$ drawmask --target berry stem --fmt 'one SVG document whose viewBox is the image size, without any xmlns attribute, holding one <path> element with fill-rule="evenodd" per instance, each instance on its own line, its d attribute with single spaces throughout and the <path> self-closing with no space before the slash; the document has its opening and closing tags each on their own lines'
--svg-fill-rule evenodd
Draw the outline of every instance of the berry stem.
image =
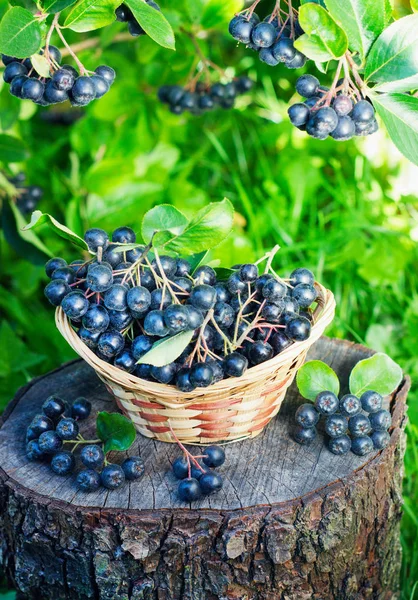
<svg viewBox="0 0 418 600">
<path fill-rule="evenodd" d="M 56 20 L 55 25 L 55 29 L 65 47 L 67 48 L 69 55 L 71 55 L 78 67 L 81 75 L 86 75 L 87 71 L 86 69 L 72 49 L 71 47 L 66 40 L 62 32 L 59 23 L 58 25 L 58 20 Z M 55 16 L 57 17 L 59 13 Z"/>
<path fill-rule="evenodd" d="M 205 470 L 203 468 L 196 459 L 185 447 L 180 441 L 176 435 L 174 431 L 170 422 L 168 422 L 169 427 L 172 435 L 177 444 L 183 452 L 188 462 L 189 472 L 189 477 L 190 479 L 191 469 L 190 461 L 192 461 L 197 468 L 199 468 L 204 474 Z M 199 455 L 198 459 L 199 458 L 204 457 L 207 455 Z"/>
<path fill-rule="evenodd" d="M 164 271 L 160 260 L 159 254 L 156 248 L 154 248 L 154 253 L 156 261 L 160 271 L 160 277 L 163 281 L 164 285 L 164 289 L 167 288 L 172 298 L 173 302 L 173 303 L 178 304 L 182 304 L 181 303 L 178 299 L 171 286 L 171 284 Z M 164 298 L 164 290 L 163 292 L 163 300 Z"/>
<path fill-rule="evenodd" d="M 269 269 L 270 270 L 272 262 L 276 254 L 280 249 L 280 247 L 277 243 L 273 248 L 268 254 L 268 258 L 265 269 L 264 273 L 268 273 Z"/>
</svg>

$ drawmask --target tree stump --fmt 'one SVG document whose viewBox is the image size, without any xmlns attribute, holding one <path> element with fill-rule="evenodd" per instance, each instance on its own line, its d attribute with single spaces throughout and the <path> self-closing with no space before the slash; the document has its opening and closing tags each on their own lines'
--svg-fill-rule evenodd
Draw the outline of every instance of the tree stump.
<svg viewBox="0 0 418 600">
<path fill-rule="evenodd" d="M 401 556 L 399 532 L 406 399 L 408 379 L 387 402 L 393 416 L 390 445 L 384 450 L 362 458 L 351 453 L 343 458 L 332 455 L 324 446 L 322 434 L 310 447 L 299 446 L 289 438 L 296 406 L 303 402 L 293 385 L 278 416 L 259 437 L 227 446 L 227 460 L 221 470 L 225 483 L 221 492 L 188 506 L 179 502 L 176 495 L 177 482 L 169 471 L 171 461 L 180 454 L 177 446 L 139 437 L 131 451 L 144 457 L 147 472 L 143 479 L 111 492 L 104 490 L 88 495 L 76 491 L 73 477 L 61 478 L 52 474 L 47 465 L 28 462 L 24 454 L 25 429 L 47 396 L 54 392 L 69 400 L 83 394 L 93 401 L 95 409 L 114 410 L 114 402 L 92 370 L 81 361 L 74 361 L 43 377 L 37 379 L 21 390 L 6 411 L 0 433 L 0 558 L 6 574 L 22 598 L 37 600 L 218 600 L 330 600 L 397 599 Z M 372 354 L 371 350 L 347 342 L 323 338 L 312 348 L 309 358 L 320 358 L 335 368 L 346 387 L 350 370 L 357 361 Z M 93 428 L 93 417 L 86 427 Z"/>
</svg>

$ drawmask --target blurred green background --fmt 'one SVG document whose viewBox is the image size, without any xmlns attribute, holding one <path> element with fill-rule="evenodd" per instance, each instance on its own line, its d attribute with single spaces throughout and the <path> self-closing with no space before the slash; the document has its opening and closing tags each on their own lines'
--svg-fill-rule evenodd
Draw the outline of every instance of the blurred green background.
<svg viewBox="0 0 418 600">
<path fill-rule="evenodd" d="M 215 252 L 225 266 L 257 258 L 277 243 L 282 247 L 274 265 L 282 274 L 302 265 L 313 269 L 317 278 L 336 293 L 337 316 L 327 335 L 350 339 L 388 353 L 416 380 L 418 376 L 418 201 L 417 192 L 418 168 L 403 159 L 382 130 L 370 138 L 344 143 L 314 141 L 288 124 L 286 112 L 299 72 L 264 66 L 252 52 L 236 46 L 226 33 L 228 20 L 240 3 L 233 0 L 209 0 L 206 4 L 205 29 L 199 43 L 208 56 L 227 69 L 228 76 L 247 74 L 256 81 L 253 92 L 238 99 L 235 110 L 218 110 L 201 117 L 175 116 L 156 100 L 156 90 L 160 84 L 185 83 L 195 56 L 192 44 L 183 34 L 177 37 L 177 53 L 161 49 L 148 38 L 132 39 L 120 23 L 90 35 L 95 45 L 80 52 L 80 58 L 92 69 L 103 63 L 115 67 L 118 78 L 108 95 L 90 105 L 72 125 L 67 105 L 52 109 L 36 109 L 33 104 L 19 102 L 0 82 L 0 132 L 21 138 L 28 149 L 26 161 L 16 164 L 0 163 L 4 175 L 25 171 L 29 183 L 45 189 L 39 206 L 81 235 L 89 225 L 110 229 L 126 223 L 138 231 L 142 215 L 154 205 L 165 201 L 190 214 L 211 201 L 228 197 L 237 209 L 234 234 Z M 55 329 L 53 311 L 42 295 L 46 279 L 37 250 L 31 245 L 22 245 L 18 231 L 4 218 L 1 239 L 0 312 L 0 409 L 4 408 L 19 386 L 74 356 Z M 402 600 L 413 599 L 418 580 L 418 428 L 417 387 L 411 391 L 404 491 Z M 77 251 L 43 228 L 38 236 L 53 253 L 68 259 L 78 258 Z M 159 2 L 176 30 L 186 12 L 186 0 L 180 0 L 174 9 L 168 0 Z M 75 34 L 72 41 L 83 46 L 85 37 Z M 6 192 L 0 188 L 3 202 L 7 202 Z M 14 594 L 1 596 L 11 600 Z"/>
</svg>

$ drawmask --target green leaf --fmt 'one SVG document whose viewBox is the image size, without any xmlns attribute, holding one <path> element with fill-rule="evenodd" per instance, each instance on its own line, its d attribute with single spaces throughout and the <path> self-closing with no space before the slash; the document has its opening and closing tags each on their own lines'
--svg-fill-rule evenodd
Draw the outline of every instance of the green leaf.
<svg viewBox="0 0 418 600">
<path fill-rule="evenodd" d="M 20 372 L 42 362 L 45 358 L 43 355 L 32 353 L 20 339 L 13 330 L 7 321 L 3 320 L 0 326 L 0 346 L 3 350 L 0 354 L 0 377 L 9 377 L 10 374 Z"/>
<path fill-rule="evenodd" d="M 324 46 L 318 39 L 310 37 L 306 34 L 302 34 L 294 43 L 295 47 L 309 58 L 320 63 L 329 61 L 333 59 L 333 56 L 326 50 L 324 50 Z"/>
<path fill-rule="evenodd" d="M 413 11 L 414 12 L 418 12 L 418 0 L 411 0 L 410 5 L 411 3 L 411 7 Z"/>
<path fill-rule="evenodd" d="M 158 44 L 169 49 L 175 50 L 175 40 L 174 33 L 171 26 L 165 17 L 161 12 L 150 6 L 143 0 L 127 0 L 125 3 L 131 10 L 135 18 L 147 34 Z"/>
<path fill-rule="evenodd" d="M 64 27 L 68 28 L 74 31 L 81 32 L 85 32 L 95 30 L 111 24 L 115 21 L 115 10 L 120 4 L 120 0 L 79 0 L 75 6 L 71 10 L 64 23 Z"/>
<path fill-rule="evenodd" d="M 369 390 L 374 391 L 384 396 L 391 394 L 399 385 L 403 378 L 402 368 L 387 355 L 382 353 L 377 353 L 371 357 L 358 362 L 350 374 L 349 387 L 352 394 L 359 396 Z"/>
<path fill-rule="evenodd" d="M 0 23 L 0 52 L 17 58 L 25 58 L 34 54 L 40 50 L 42 43 L 42 36 L 40 23 L 29 11 L 21 7 L 13 7 L 6 12 Z"/>
<path fill-rule="evenodd" d="M 145 242 L 149 243 L 156 232 L 168 232 L 171 234 L 170 238 L 181 234 L 188 223 L 188 220 L 183 213 L 171 205 L 163 204 L 150 209 L 145 215 L 142 222 L 142 236 Z"/>
<path fill-rule="evenodd" d="M 21 162 L 27 159 L 29 155 L 28 150 L 24 143 L 20 139 L 4 134 L 0 134 L 0 161 L 7 163 Z"/>
<path fill-rule="evenodd" d="M 4 201 L 2 212 L 2 227 L 5 239 L 18 255 L 32 263 L 38 265 L 42 265 L 53 255 L 49 250 L 35 234 L 31 231 L 24 231 L 25 220 L 13 201 L 8 202 Z"/>
<path fill-rule="evenodd" d="M 412 162 L 418 165 L 418 98 L 404 94 L 384 94 L 373 96 L 373 103 L 378 113 L 383 121 L 392 140 L 402 154 Z"/>
<path fill-rule="evenodd" d="M 297 384 L 300 394 L 307 399 L 314 401 L 317 395 L 321 392 L 326 391 L 330 391 L 338 396 L 340 388 L 339 380 L 334 370 L 322 361 L 314 360 L 306 363 L 300 368 L 297 374 Z"/>
<path fill-rule="evenodd" d="M 342 2 L 339 0 L 326 0 L 326 4 L 329 12 L 338 24 L 343 28 L 347 35 L 350 49 L 358 53 L 362 60 L 366 57 L 371 46 L 384 29 L 386 24 L 386 0 L 346 0 Z"/>
<path fill-rule="evenodd" d="M 205 7 L 201 14 L 201 18 L 200 22 L 203 29 L 210 29 L 229 22 L 231 18 L 231 16 L 238 12 L 242 7 L 242 0 L 210 0 L 205 3 Z"/>
<path fill-rule="evenodd" d="M 233 206 L 227 198 L 222 201 L 215 203 L 211 203 L 206 207 L 199 211 L 180 235 L 172 239 L 165 247 L 165 249 L 182 255 L 193 254 L 207 250 L 216 246 L 220 243 L 228 236 L 232 229 L 234 212 Z"/>
<path fill-rule="evenodd" d="M 50 77 L 50 66 L 48 61 L 45 56 L 38 54 L 34 54 L 31 58 L 32 64 L 35 70 L 40 76 L 45 77 Z"/>
<path fill-rule="evenodd" d="M 320 5 L 313 3 L 308 3 L 300 7 L 299 14 L 299 20 L 302 27 L 305 32 L 317 46 L 319 48 L 336 59 L 344 55 L 348 48 L 348 42 L 346 34 L 325 9 Z"/>
<path fill-rule="evenodd" d="M 173 336 L 162 339 L 155 342 L 151 350 L 141 357 L 137 362 L 137 364 L 148 364 L 159 367 L 167 365 L 173 362 L 180 356 L 192 339 L 194 334 L 194 330 L 179 333 Z"/>
<path fill-rule="evenodd" d="M 53 14 L 60 12 L 76 3 L 77 0 L 44 0 L 42 3 L 42 7 L 44 11 L 48 13 Z"/>
<path fill-rule="evenodd" d="M 199 253 L 190 255 L 187 259 L 191 266 L 191 273 L 193 274 L 197 268 L 203 264 L 206 264 L 205 260 L 206 261 L 209 251 L 204 251 Z"/>
<path fill-rule="evenodd" d="M 215 270 L 217 277 L 218 281 L 226 281 L 232 274 L 236 272 L 236 270 L 228 268 L 221 267 L 217 267 L 213 270 Z"/>
<path fill-rule="evenodd" d="M 136 437 L 136 432 L 133 423 L 126 417 L 118 413 L 98 412 L 96 424 L 98 437 L 104 442 L 104 451 L 106 455 L 111 450 L 120 451 L 125 451 L 130 448 Z"/>
<path fill-rule="evenodd" d="M 48 214 L 37 210 L 32 213 L 31 219 L 30 223 L 23 227 L 24 231 L 37 228 L 46 223 L 61 237 L 69 241 L 84 250 L 88 250 L 88 246 L 84 240 L 64 225 L 58 222 L 55 218 Z"/>
<path fill-rule="evenodd" d="M 380 36 L 371 48 L 365 68 L 366 81 L 379 84 L 376 89 L 380 91 L 409 91 L 418 88 L 418 14 L 413 14 L 400 19 L 389 26 Z"/>
</svg>

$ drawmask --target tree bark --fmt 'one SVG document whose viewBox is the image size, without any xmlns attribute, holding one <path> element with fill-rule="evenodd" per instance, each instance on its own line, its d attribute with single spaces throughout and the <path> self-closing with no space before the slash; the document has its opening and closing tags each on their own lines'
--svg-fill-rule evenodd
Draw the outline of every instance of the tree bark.
<svg viewBox="0 0 418 600">
<path fill-rule="evenodd" d="M 96 409 L 114 410 L 114 402 L 89 367 L 78 360 L 32 382 L 19 392 L 6 411 L 0 431 L 0 561 L 10 582 L 18 589 L 20 600 L 330 600 L 398 599 L 401 552 L 399 537 L 404 448 L 405 404 L 410 382 L 406 379 L 387 402 L 393 417 L 390 445 L 383 451 L 364 457 L 335 457 L 324 448 L 322 436 L 310 447 L 300 447 L 289 438 L 295 408 L 303 401 L 293 386 L 278 416 L 258 438 L 226 446 L 227 461 L 220 471 L 226 481 L 222 491 L 188 507 L 176 498 L 176 482 L 168 471 L 172 460 L 180 454 L 176 446 L 140 438 L 130 453 L 144 456 L 146 477 L 112 492 L 102 490 L 95 494 L 82 494 L 74 488 L 74 477 L 60 478 L 52 474 L 46 464 L 29 463 L 24 456 L 24 430 L 49 393 L 56 393 L 69 400 L 81 395 L 91 398 Z M 313 347 L 309 358 L 321 358 L 337 371 L 345 388 L 352 365 L 371 354 L 365 347 L 324 338 Z M 93 418 L 85 427 L 93 429 Z"/>
</svg>

